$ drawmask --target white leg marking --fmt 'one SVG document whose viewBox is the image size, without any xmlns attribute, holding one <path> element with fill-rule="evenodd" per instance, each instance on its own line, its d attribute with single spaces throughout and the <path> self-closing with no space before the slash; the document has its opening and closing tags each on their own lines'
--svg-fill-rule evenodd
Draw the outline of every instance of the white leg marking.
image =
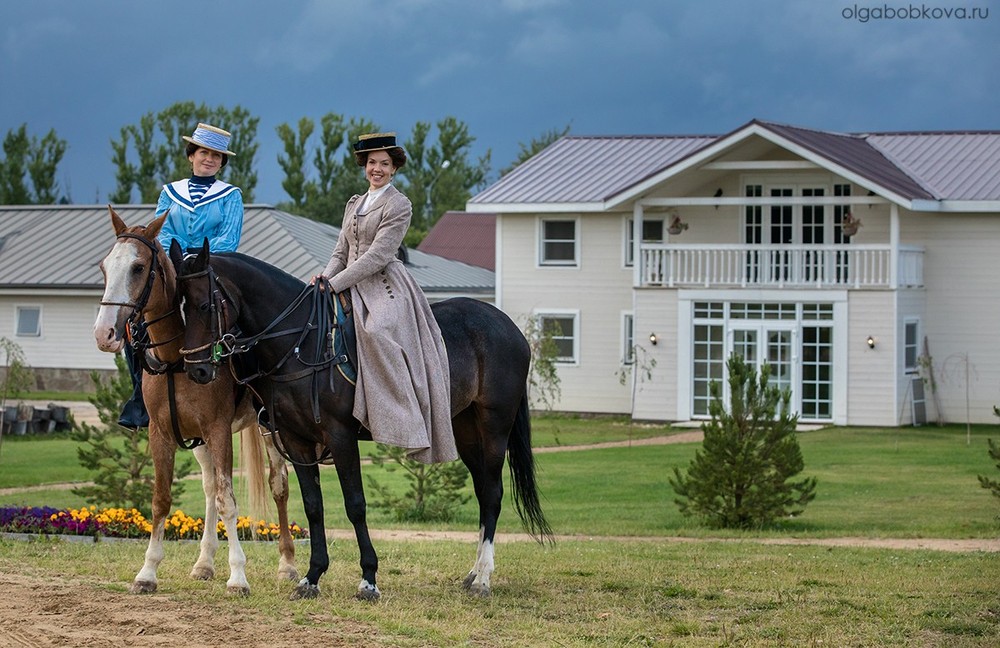
<svg viewBox="0 0 1000 648">
<path fill-rule="evenodd" d="M 216 527 L 218 512 L 216 501 L 217 487 L 214 470 L 209 450 L 204 444 L 194 449 L 193 452 L 200 466 L 202 475 L 202 485 L 205 498 L 205 511 L 203 535 L 201 539 L 199 556 L 191 572 L 191 577 L 200 580 L 208 580 L 214 577 L 214 560 L 218 549 L 219 543 Z"/>
</svg>

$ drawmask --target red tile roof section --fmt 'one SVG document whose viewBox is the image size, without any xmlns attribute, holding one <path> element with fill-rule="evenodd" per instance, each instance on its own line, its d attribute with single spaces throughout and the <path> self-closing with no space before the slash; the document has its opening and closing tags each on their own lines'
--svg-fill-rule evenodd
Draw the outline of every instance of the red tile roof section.
<svg viewBox="0 0 1000 648">
<path fill-rule="evenodd" d="M 495 215 L 491 214 L 450 211 L 444 213 L 417 248 L 420 251 L 494 271 L 495 267 Z"/>
</svg>

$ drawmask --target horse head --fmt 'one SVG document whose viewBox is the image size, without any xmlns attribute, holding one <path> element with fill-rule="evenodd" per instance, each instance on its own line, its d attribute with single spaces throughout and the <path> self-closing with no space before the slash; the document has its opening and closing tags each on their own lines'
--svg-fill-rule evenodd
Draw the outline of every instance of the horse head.
<svg viewBox="0 0 1000 648">
<path fill-rule="evenodd" d="M 228 316 L 231 307 L 225 291 L 222 287 L 210 263 L 211 258 L 207 238 L 200 252 L 185 257 L 176 241 L 172 243 L 169 255 L 175 269 L 185 324 L 184 347 L 181 352 L 184 357 L 185 371 L 192 380 L 200 384 L 207 384 L 216 378 L 222 355 L 221 351 L 224 337 L 233 323 Z"/>
<path fill-rule="evenodd" d="M 172 268 L 166 268 L 159 257 L 163 255 L 162 249 L 156 240 L 167 214 L 154 219 L 149 225 L 128 227 L 109 204 L 109 211 L 116 241 L 107 256 L 101 261 L 99 266 L 104 277 L 105 289 L 94 327 L 95 341 L 101 351 L 116 353 L 123 348 L 127 325 L 131 322 L 137 322 L 147 309 L 169 308 L 174 296 L 175 284 Z M 159 287 L 155 289 L 156 277 L 160 278 Z"/>
</svg>

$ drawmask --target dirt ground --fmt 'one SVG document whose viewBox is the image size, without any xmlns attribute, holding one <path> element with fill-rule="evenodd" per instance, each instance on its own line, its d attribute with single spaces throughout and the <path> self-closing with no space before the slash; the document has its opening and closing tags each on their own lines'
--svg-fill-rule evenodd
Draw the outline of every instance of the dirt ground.
<svg viewBox="0 0 1000 648">
<path fill-rule="evenodd" d="M 79 580 L 54 578 L 28 570 L 20 573 L 0 573 L 0 648 L 82 647 L 113 648 L 162 646 L 196 648 L 244 645 L 273 646 L 295 646 L 320 645 L 331 647 L 371 645 L 376 629 L 343 619 L 312 619 L 322 628 L 308 628 L 295 623 L 291 606 L 287 617 L 264 624 L 250 612 L 234 614 L 228 607 L 212 615 L 161 595 L 135 596 L 105 590 Z M 830 546 L 856 546 L 903 549 L 927 549 L 962 552 L 977 551 L 1000 552 L 1000 540 L 913 540 L 836 538 L 811 540 L 797 539 L 773 539 L 760 541 L 771 544 L 814 544 Z M 413 540 L 460 539 L 476 542 L 475 533 L 451 533 L 382 531 L 373 533 L 373 539 Z M 699 542 L 688 538 L 620 538 L 624 542 Z M 528 536 L 508 535 L 497 539 L 501 542 L 531 541 Z M 224 619 L 222 623 L 204 624 L 205 619 Z M 562 540 L 587 540 L 579 537 L 562 537 Z"/>
<path fill-rule="evenodd" d="M 356 646 L 371 643 L 372 629 L 343 619 L 329 619 L 332 629 L 307 628 L 294 623 L 292 616 L 264 624 L 250 612 L 235 615 L 228 610 L 214 614 L 176 602 L 165 596 L 135 596 L 102 590 L 85 583 L 42 577 L 28 573 L 4 574 L 0 576 L 0 648 L 72 647 L 116 648 L 121 647 L 181 646 L 193 648 L 214 648 L 245 645 L 268 646 Z"/>
</svg>

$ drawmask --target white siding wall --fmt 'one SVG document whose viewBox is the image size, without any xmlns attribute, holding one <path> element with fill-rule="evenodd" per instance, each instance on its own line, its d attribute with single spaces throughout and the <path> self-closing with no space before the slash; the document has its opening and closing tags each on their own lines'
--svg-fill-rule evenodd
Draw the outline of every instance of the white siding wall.
<svg viewBox="0 0 1000 648">
<path fill-rule="evenodd" d="M 96 293 L 92 296 L 28 296 L 0 295 L 0 336 L 6 337 L 19 345 L 24 352 L 29 365 L 34 368 L 97 369 L 115 370 L 113 355 L 97 351 L 93 333 L 93 326 L 101 296 Z M 18 305 L 41 306 L 41 337 L 16 337 L 16 309 Z"/>
<path fill-rule="evenodd" d="M 690 367 L 679 367 L 680 338 L 677 291 L 649 290 L 638 290 L 636 294 L 636 343 L 647 353 L 639 352 L 637 359 L 644 360 L 650 376 L 645 375 L 642 366 L 635 367 L 639 379 L 636 386 L 634 417 L 641 420 L 678 420 L 678 376 L 688 377 Z M 658 340 L 657 345 L 652 346 L 649 341 L 649 333 L 656 333 Z M 650 360 L 655 360 L 656 366 L 649 368 Z"/>
<path fill-rule="evenodd" d="M 848 362 L 847 413 L 848 425 L 895 426 L 899 415 L 897 400 L 896 365 L 901 351 L 896 343 L 895 330 L 895 295 L 890 291 L 850 291 L 848 298 L 848 311 L 847 358 Z M 874 350 L 868 347 L 866 340 L 869 335 L 877 341 Z"/>
<path fill-rule="evenodd" d="M 581 242 L 579 267 L 539 267 L 537 263 L 538 220 L 536 216 L 504 214 L 502 218 L 501 244 L 498 250 L 503 270 L 500 302 L 505 312 L 521 327 L 534 312 L 549 310 L 579 310 L 579 363 L 575 365 L 560 365 L 559 372 L 562 400 L 554 405 L 558 410 L 597 413 L 627 413 L 630 406 L 630 389 L 619 382 L 617 372 L 621 366 L 621 312 L 632 310 L 631 268 L 624 268 L 622 257 L 625 215 L 582 215 L 579 219 Z"/>
<path fill-rule="evenodd" d="M 924 326 L 933 363 L 941 410 L 945 421 L 994 424 L 999 421 L 991 409 L 1000 403 L 1000 286 L 997 257 L 1000 246 L 1000 219 L 997 214 L 911 214 L 903 212 L 902 241 L 925 246 L 924 271 L 927 297 L 926 318 Z"/>
</svg>

